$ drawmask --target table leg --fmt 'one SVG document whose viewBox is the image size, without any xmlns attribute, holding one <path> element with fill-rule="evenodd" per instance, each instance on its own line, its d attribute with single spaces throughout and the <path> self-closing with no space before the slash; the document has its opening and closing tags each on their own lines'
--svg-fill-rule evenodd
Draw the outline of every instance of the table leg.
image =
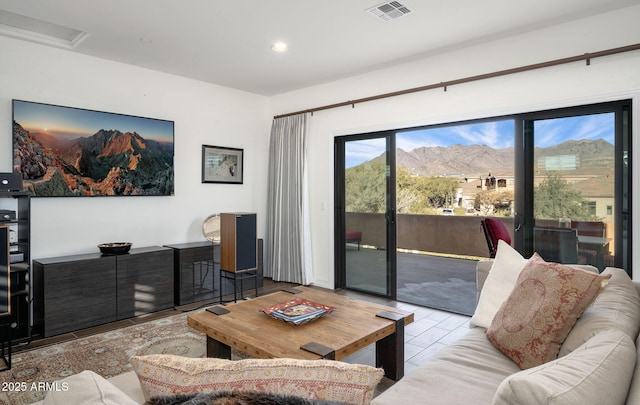
<svg viewBox="0 0 640 405">
<path fill-rule="evenodd" d="M 220 342 L 208 336 L 207 337 L 207 357 L 216 358 L 231 359 L 231 348 L 227 345 Z"/>
<path fill-rule="evenodd" d="M 385 312 L 376 315 L 383 318 L 392 320 L 396 322 L 396 332 L 376 342 L 376 366 L 384 369 L 385 376 L 395 381 L 400 380 L 404 375 L 404 319 L 401 315 Z"/>
<path fill-rule="evenodd" d="M 12 343 L 11 336 L 11 326 L 7 324 L 7 336 L 0 339 L 1 351 L 0 361 L 4 362 L 5 367 L 0 370 L 1 371 L 11 370 Z"/>
<path fill-rule="evenodd" d="M 596 262 L 596 266 L 598 269 L 600 273 L 605 269 L 604 258 L 605 253 L 608 253 L 609 249 L 609 243 L 604 244 L 606 245 L 598 245 L 596 252 L 596 257 L 597 255 Z"/>
</svg>

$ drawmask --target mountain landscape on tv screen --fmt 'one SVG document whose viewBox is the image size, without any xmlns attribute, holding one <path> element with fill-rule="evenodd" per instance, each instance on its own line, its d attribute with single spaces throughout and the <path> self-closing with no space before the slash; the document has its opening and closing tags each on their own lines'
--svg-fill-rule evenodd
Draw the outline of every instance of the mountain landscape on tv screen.
<svg viewBox="0 0 640 405">
<path fill-rule="evenodd" d="M 21 172 L 25 187 L 35 196 L 107 196 L 130 195 L 173 195 L 174 174 L 173 167 L 173 143 L 163 143 L 150 139 L 146 139 L 136 132 L 125 132 L 115 129 L 106 130 L 102 129 L 91 136 L 72 139 L 60 139 L 46 133 L 25 130 L 19 123 L 14 121 L 13 125 L 14 147 L 14 171 Z"/>
</svg>

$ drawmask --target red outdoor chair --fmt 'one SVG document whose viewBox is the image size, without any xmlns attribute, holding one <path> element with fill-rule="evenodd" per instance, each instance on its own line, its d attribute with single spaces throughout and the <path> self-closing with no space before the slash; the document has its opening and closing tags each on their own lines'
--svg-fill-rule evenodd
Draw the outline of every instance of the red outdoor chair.
<svg viewBox="0 0 640 405">
<path fill-rule="evenodd" d="M 345 240 L 346 243 L 357 243 L 358 249 L 359 251 L 362 238 L 362 232 L 360 231 L 346 231 L 346 235 Z"/>
<path fill-rule="evenodd" d="M 499 240 L 502 240 L 511 245 L 511 237 L 507 228 L 501 220 L 494 218 L 486 218 L 481 221 L 481 226 L 484 232 L 487 242 L 491 259 L 492 258 L 495 258 Z"/>
</svg>

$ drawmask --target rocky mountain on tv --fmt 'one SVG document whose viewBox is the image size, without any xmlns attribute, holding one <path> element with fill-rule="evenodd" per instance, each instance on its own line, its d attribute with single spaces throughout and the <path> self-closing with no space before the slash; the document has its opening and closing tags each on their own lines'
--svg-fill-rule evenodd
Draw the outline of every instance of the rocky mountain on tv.
<svg viewBox="0 0 640 405">
<path fill-rule="evenodd" d="M 81 196 L 138 195 L 173 195 L 173 144 L 160 142 L 144 138 L 136 132 L 125 132 L 101 129 L 92 136 L 66 140 L 62 140 L 45 133 L 27 131 L 18 123 L 14 121 L 14 171 L 21 171 L 26 187 L 36 196 Z"/>
</svg>

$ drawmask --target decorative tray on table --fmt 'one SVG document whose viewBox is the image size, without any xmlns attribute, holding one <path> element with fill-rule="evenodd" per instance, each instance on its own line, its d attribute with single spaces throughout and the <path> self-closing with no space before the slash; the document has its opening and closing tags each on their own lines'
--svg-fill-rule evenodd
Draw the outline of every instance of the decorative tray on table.
<svg viewBox="0 0 640 405">
<path fill-rule="evenodd" d="M 273 317 L 295 325 L 299 325 L 319 318 L 326 314 L 333 312 L 335 308 L 306 300 L 302 298 L 295 298 L 295 299 L 261 309 L 261 311 Z"/>
</svg>

